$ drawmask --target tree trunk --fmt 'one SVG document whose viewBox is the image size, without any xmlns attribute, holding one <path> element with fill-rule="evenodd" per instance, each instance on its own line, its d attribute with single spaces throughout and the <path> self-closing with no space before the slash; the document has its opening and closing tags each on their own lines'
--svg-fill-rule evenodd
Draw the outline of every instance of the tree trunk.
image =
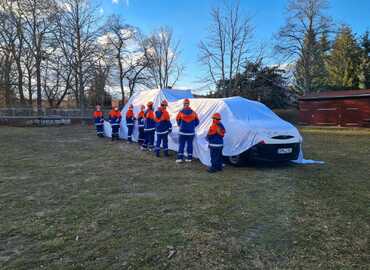
<svg viewBox="0 0 370 270">
<path fill-rule="evenodd" d="M 123 83 L 124 77 L 123 73 L 124 75 L 123 66 L 121 60 L 121 46 L 119 46 L 117 50 L 118 50 L 118 54 L 117 57 L 119 69 L 120 84 L 121 96 L 122 104 L 125 104 L 125 100 L 124 85 Z"/>
<path fill-rule="evenodd" d="M 24 95 L 23 90 L 23 71 L 22 66 L 20 60 L 21 59 L 17 59 L 16 64 L 17 62 L 18 78 L 18 91 L 20 99 L 20 103 L 23 105 L 25 105 L 26 104 Z"/>
<path fill-rule="evenodd" d="M 28 96 L 29 97 L 28 99 L 28 103 L 32 108 L 33 103 L 32 96 L 32 69 L 28 69 Z"/>
<path fill-rule="evenodd" d="M 37 109 L 38 115 L 41 115 L 42 113 L 42 91 L 41 72 L 41 57 L 39 52 L 36 61 L 36 85 L 37 103 Z"/>
</svg>

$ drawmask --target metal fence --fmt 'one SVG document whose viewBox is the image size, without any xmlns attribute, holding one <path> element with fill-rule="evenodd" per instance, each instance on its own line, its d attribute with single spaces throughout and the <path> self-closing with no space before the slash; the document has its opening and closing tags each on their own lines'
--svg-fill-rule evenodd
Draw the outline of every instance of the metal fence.
<svg viewBox="0 0 370 270">
<path fill-rule="evenodd" d="M 0 117 L 45 117 L 58 116 L 64 118 L 85 118 L 92 117 L 92 114 L 95 108 L 87 108 L 84 113 L 81 113 L 81 110 L 79 109 L 51 108 L 43 108 L 39 114 L 36 108 L 26 108 L 14 107 L 12 108 L 0 108 Z M 107 111 L 111 108 L 101 109 L 105 112 L 109 112 Z"/>
</svg>

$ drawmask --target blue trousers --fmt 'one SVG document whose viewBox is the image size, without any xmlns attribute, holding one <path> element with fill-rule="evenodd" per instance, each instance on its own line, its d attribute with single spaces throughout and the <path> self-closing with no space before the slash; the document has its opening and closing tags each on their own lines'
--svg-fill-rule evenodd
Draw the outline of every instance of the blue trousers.
<svg viewBox="0 0 370 270">
<path fill-rule="evenodd" d="M 132 142 L 130 141 L 132 141 L 132 137 L 134 126 L 135 125 L 127 125 L 128 131 L 128 141 Z"/>
<path fill-rule="evenodd" d="M 161 144 L 163 144 L 163 149 L 165 156 L 168 156 L 168 133 L 164 134 L 157 134 L 157 138 L 155 152 L 156 150 L 156 155 L 159 156 L 161 147 Z"/>
<path fill-rule="evenodd" d="M 100 123 L 95 123 L 96 127 L 96 130 L 97 136 L 102 137 L 104 136 L 104 124 L 99 122 Z"/>
<path fill-rule="evenodd" d="M 117 125 L 113 124 L 112 127 L 112 139 L 119 139 L 119 128 L 120 126 L 116 124 Z"/>
<path fill-rule="evenodd" d="M 188 159 L 192 160 L 193 156 L 193 143 L 194 135 L 180 135 L 179 138 L 179 148 L 178 152 L 177 159 L 184 159 L 184 153 L 185 145 L 187 145 L 187 159 Z"/>
<path fill-rule="evenodd" d="M 149 130 L 151 131 L 146 131 L 144 132 L 145 136 L 145 140 L 143 146 L 143 147 L 151 149 L 155 148 L 154 147 L 154 142 L 155 130 Z"/>
<path fill-rule="evenodd" d="M 223 168 L 223 160 L 222 153 L 223 147 L 211 147 L 210 145 L 209 150 L 210 148 L 211 164 L 211 168 L 215 170 L 222 170 Z"/>
<path fill-rule="evenodd" d="M 138 141 L 141 146 L 144 142 L 145 140 L 144 128 L 143 127 L 139 127 L 139 136 Z"/>
</svg>

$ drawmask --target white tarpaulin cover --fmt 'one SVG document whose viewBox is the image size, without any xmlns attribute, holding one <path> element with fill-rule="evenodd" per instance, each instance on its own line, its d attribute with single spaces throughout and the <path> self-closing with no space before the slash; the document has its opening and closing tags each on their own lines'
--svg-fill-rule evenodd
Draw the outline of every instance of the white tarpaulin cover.
<svg viewBox="0 0 370 270">
<path fill-rule="evenodd" d="M 226 130 L 223 152 L 224 156 L 234 156 L 242 153 L 263 140 L 281 134 L 293 136 L 302 142 L 302 138 L 297 129 L 291 124 L 281 119 L 267 107 L 261 103 L 240 97 L 234 97 L 221 99 L 201 98 L 193 98 L 190 90 L 156 89 L 136 93 L 131 97 L 122 111 L 122 120 L 120 130 L 120 138 L 127 138 L 127 131 L 125 117 L 129 104 L 133 104 L 135 116 L 139 111 L 141 105 L 146 105 L 149 101 L 153 101 L 155 110 L 163 99 L 167 100 L 169 104 L 168 109 L 173 127 L 173 131 L 169 136 L 169 149 L 176 151 L 178 150 L 178 127 L 175 119 L 177 114 L 183 108 L 183 98 L 190 98 L 190 106 L 199 116 L 200 123 L 196 130 L 196 135 L 194 141 L 194 157 L 199 158 L 202 163 L 208 166 L 210 165 L 210 156 L 208 146 L 206 139 L 207 133 L 212 121 L 211 117 L 213 113 L 217 112 L 221 114 L 222 118 L 222 122 Z M 304 160 L 302 150 L 299 159 L 295 162 L 300 164 L 317 163 L 314 161 Z M 111 128 L 108 122 L 105 122 L 105 132 L 106 136 L 111 137 Z M 137 140 L 138 131 L 136 126 L 134 133 L 134 140 Z"/>
</svg>

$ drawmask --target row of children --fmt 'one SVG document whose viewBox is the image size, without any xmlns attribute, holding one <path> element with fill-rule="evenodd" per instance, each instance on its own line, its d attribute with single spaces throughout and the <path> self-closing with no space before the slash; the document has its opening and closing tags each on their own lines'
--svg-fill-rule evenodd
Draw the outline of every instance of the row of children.
<svg viewBox="0 0 370 270">
<path fill-rule="evenodd" d="M 167 110 L 168 102 L 164 99 L 159 107 L 155 112 L 153 108 L 153 102 L 148 102 L 146 110 L 143 104 L 139 113 L 135 116 L 133 110 L 133 104 L 129 105 L 126 115 L 126 124 L 128 131 L 128 141 L 132 142 L 133 133 L 136 120 L 139 133 L 138 140 L 142 150 L 155 151 L 155 156 L 160 157 L 161 148 L 165 156 L 169 156 L 168 151 L 168 136 L 172 131 L 172 125 L 170 120 L 170 116 Z M 191 162 L 193 158 L 193 143 L 195 135 L 195 130 L 199 123 L 199 119 L 197 113 L 190 108 L 190 103 L 189 99 L 184 99 L 183 108 L 177 115 L 176 122 L 179 128 L 179 146 L 177 156 L 176 163 Z M 222 155 L 223 143 L 223 138 L 225 134 L 225 129 L 221 122 L 221 116 L 218 112 L 212 115 L 213 122 L 208 131 L 207 138 L 209 145 L 211 160 L 211 165 L 208 169 L 209 172 L 214 172 L 221 171 L 223 167 L 223 159 Z M 109 114 L 109 120 L 112 130 L 112 140 L 119 140 L 119 129 L 122 117 L 118 107 L 114 107 Z M 94 120 L 96 127 L 96 132 L 99 137 L 104 137 L 104 117 L 99 105 L 94 113 Z M 184 155 L 185 145 L 187 149 L 187 155 Z M 154 148 L 155 134 L 156 136 L 156 144 Z"/>
</svg>

